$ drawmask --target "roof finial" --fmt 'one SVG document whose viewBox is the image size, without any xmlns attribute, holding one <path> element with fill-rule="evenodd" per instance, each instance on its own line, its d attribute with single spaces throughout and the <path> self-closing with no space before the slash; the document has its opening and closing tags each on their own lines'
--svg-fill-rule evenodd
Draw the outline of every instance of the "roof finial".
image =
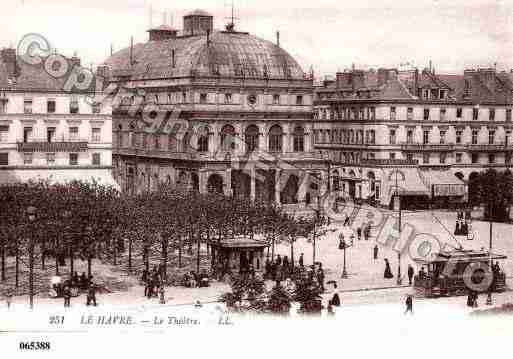
<svg viewBox="0 0 513 359">
<path fill-rule="evenodd" d="M 278 30 L 276 33 L 277 42 L 277 46 L 280 47 L 280 33 Z"/>
<path fill-rule="evenodd" d="M 234 4 L 233 0 L 232 0 L 231 5 L 231 17 L 227 18 L 229 19 L 229 23 L 225 26 L 226 30 L 231 32 L 235 30 L 235 20 L 239 18 L 236 18 L 235 15 Z"/>
</svg>

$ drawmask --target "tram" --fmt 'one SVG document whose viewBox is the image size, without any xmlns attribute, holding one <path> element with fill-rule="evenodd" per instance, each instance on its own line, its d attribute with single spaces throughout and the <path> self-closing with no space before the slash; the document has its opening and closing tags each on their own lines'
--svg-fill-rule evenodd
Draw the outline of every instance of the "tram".
<svg viewBox="0 0 513 359">
<path fill-rule="evenodd" d="M 470 250 L 456 249 L 458 250 L 443 251 L 435 255 L 429 259 L 413 259 L 421 268 L 418 274 L 414 276 L 414 287 L 416 291 L 420 296 L 429 297 L 439 297 L 444 296 L 467 295 L 469 291 L 482 292 L 503 292 L 506 288 L 506 275 L 501 269 L 498 261 L 508 258 L 504 255 L 498 254 L 483 250 Z"/>
</svg>

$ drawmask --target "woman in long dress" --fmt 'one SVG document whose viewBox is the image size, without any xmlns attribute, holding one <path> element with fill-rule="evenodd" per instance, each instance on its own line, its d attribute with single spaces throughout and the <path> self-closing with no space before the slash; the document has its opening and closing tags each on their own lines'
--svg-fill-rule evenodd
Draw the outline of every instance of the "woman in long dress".
<svg viewBox="0 0 513 359">
<path fill-rule="evenodd" d="M 393 276 L 388 259 L 385 259 L 385 265 L 384 278 L 387 279 L 393 278 Z"/>
</svg>

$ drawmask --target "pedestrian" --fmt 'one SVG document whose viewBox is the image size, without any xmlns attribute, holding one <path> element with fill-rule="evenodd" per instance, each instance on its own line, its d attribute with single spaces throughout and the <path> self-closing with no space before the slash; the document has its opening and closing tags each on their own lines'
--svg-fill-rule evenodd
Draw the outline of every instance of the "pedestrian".
<svg viewBox="0 0 513 359">
<path fill-rule="evenodd" d="M 289 261 L 288 256 L 284 256 L 283 261 L 283 266 L 286 268 L 288 268 L 289 265 Z"/>
<path fill-rule="evenodd" d="M 341 301 L 340 300 L 339 293 L 337 287 L 337 283 L 334 283 L 334 293 L 330 301 L 329 302 L 330 305 L 337 306 L 337 307 L 340 306 Z"/>
<path fill-rule="evenodd" d="M 373 259 L 376 260 L 378 259 L 378 247 L 376 244 L 373 249 Z"/>
<path fill-rule="evenodd" d="M 413 300 L 411 295 L 408 295 L 405 302 L 406 306 L 406 310 L 405 310 L 404 314 L 411 313 L 409 314 L 413 314 Z"/>
<path fill-rule="evenodd" d="M 13 295 L 11 290 L 8 290 L 5 296 L 6 304 L 7 304 L 7 308 L 9 311 L 12 301 L 12 299 Z"/>
<path fill-rule="evenodd" d="M 407 274 L 408 274 L 409 284 L 410 286 L 412 285 L 412 281 L 414 274 L 414 270 L 410 263 L 408 266 Z"/>
<path fill-rule="evenodd" d="M 385 266 L 384 277 L 385 279 L 389 279 L 393 278 L 393 276 L 388 259 L 385 258 Z"/>
<path fill-rule="evenodd" d="M 267 258 L 265 264 L 265 272 L 264 279 L 270 279 L 271 277 L 271 263 L 269 259 L 270 258 Z"/>
<path fill-rule="evenodd" d="M 161 304 L 165 304 L 165 293 L 164 286 L 161 286 L 160 289 L 159 294 L 160 298 L 159 303 Z"/>
<path fill-rule="evenodd" d="M 63 293 L 64 301 L 64 307 L 70 307 L 71 294 L 71 290 L 69 286 L 66 286 L 64 289 Z"/>
<path fill-rule="evenodd" d="M 324 283 L 325 277 L 324 272 L 322 268 L 319 268 L 317 272 L 317 276 L 318 284 L 320 287 L 321 288 L 321 292 L 324 292 L 325 290 Z"/>
<path fill-rule="evenodd" d="M 461 235 L 460 222 L 458 219 L 456 222 L 455 228 L 454 235 Z"/>
<path fill-rule="evenodd" d="M 95 285 L 91 283 L 89 286 L 88 292 L 87 295 L 87 299 L 86 306 L 92 305 L 97 306 L 96 296 L 96 292 Z"/>
<path fill-rule="evenodd" d="M 276 265 L 278 265 L 278 266 L 282 264 L 282 260 L 280 255 L 278 253 L 276 260 Z"/>
<path fill-rule="evenodd" d="M 345 226 L 349 226 L 350 224 L 350 219 L 348 215 L 346 214 L 345 218 L 344 223 L 343 225 Z"/>
<path fill-rule="evenodd" d="M 298 260 L 299 266 L 302 268 L 304 265 L 304 253 L 301 253 Z"/>
<path fill-rule="evenodd" d="M 150 299 L 153 295 L 154 286 L 153 285 L 153 281 L 151 280 L 149 280 L 147 285 L 148 287 L 146 294 L 147 294 L 147 298 Z"/>
<path fill-rule="evenodd" d="M 361 239 L 362 233 L 362 229 L 363 228 L 359 227 L 357 229 L 357 236 L 359 242 Z"/>
</svg>

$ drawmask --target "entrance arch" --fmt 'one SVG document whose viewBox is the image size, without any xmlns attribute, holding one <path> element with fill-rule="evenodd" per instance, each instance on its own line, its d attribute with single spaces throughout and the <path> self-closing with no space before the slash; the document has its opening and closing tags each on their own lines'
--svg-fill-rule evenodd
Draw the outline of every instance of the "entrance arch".
<svg viewBox="0 0 513 359">
<path fill-rule="evenodd" d="M 208 190 L 209 193 L 213 193 L 222 194 L 223 192 L 223 178 L 218 174 L 214 173 L 209 177 L 207 182 Z"/>
<path fill-rule="evenodd" d="M 281 203 L 284 204 L 293 204 L 298 203 L 298 199 L 299 181 L 298 177 L 295 175 L 290 175 L 283 190 L 281 194 Z"/>
</svg>

